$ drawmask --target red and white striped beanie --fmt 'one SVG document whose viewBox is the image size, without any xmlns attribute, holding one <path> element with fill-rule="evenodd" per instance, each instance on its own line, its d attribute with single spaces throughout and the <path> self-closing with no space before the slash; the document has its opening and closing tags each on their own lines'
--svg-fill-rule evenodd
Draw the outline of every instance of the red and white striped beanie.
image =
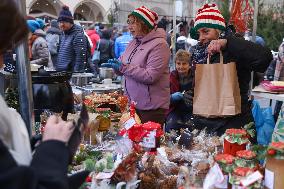
<svg viewBox="0 0 284 189">
<path fill-rule="evenodd" d="M 222 31 L 225 30 L 226 26 L 224 17 L 223 17 L 218 8 L 216 4 L 206 4 L 201 8 L 199 9 L 196 15 L 195 19 L 194 28 L 196 32 L 199 29 L 204 27 L 209 28 L 213 28 L 218 29 Z"/>
<path fill-rule="evenodd" d="M 155 12 L 151 10 L 144 6 L 142 6 L 140 7 L 135 9 L 135 10 L 128 16 L 133 15 L 139 18 L 151 29 L 153 29 L 156 25 L 156 23 L 158 19 L 158 14 Z"/>
</svg>

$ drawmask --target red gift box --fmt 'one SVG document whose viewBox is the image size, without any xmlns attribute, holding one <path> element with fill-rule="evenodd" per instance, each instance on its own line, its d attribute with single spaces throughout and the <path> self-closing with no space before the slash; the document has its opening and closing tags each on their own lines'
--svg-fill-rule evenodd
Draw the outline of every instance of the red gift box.
<svg viewBox="0 0 284 189">
<path fill-rule="evenodd" d="M 248 144 L 246 143 L 240 145 L 237 143 L 231 143 L 225 139 L 224 140 L 224 152 L 222 153 L 229 154 L 235 156 L 237 151 L 246 150 L 246 146 Z"/>
<path fill-rule="evenodd" d="M 236 156 L 236 153 L 237 151 L 246 150 L 246 146 L 249 141 L 248 138 L 247 132 L 243 129 L 237 129 L 231 128 L 233 129 L 227 129 L 225 133 L 224 144 L 224 149 L 223 153 L 228 154 L 232 154 L 230 155 Z"/>
</svg>

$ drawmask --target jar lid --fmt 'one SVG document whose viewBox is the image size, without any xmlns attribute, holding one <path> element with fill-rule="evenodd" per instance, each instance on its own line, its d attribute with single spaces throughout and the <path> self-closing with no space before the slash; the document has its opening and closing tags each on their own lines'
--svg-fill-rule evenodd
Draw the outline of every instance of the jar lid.
<svg viewBox="0 0 284 189">
<path fill-rule="evenodd" d="M 234 161 L 234 156 L 233 156 L 229 154 L 217 154 L 214 158 L 216 162 L 220 162 L 226 164 L 232 164 Z"/>
<path fill-rule="evenodd" d="M 240 150 L 242 151 L 237 151 L 236 154 L 237 157 L 242 158 L 249 160 L 255 158 L 256 156 L 255 152 L 254 152 L 250 150 Z"/>
<path fill-rule="evenodd" d="M 246 130 L 242 129 L 237 129 L 231 128 L 233 129 L 227 129 L 225 132 L 227 135 L 234 136 L 232 135 L 237 136 L 243 137 L 241 136 L 246 136 L 247 134 Z"/>
<path fill-rule="evenodd" d="M 248 175 L 249 175 L 249 174 L 254 172 L 254 169 L 247 167 L 238 167 L 234 169 L 233 173 L 238 176 L 244 177 Z"/>
</svg>

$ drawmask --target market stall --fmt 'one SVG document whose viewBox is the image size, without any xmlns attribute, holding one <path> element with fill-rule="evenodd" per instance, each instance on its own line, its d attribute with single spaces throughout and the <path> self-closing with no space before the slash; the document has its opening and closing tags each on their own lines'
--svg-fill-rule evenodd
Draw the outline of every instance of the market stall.
<svg viewBox="0 0 284 189">
<path fill-rule="evenodd" d="M 280 188 L 284 185 L 278 179 L 279 169 L 275 167 L 275 160 L 279 165 L 283 165 L 283 152 L 282 143 L 272 143 L 269 148 L 250 144 L 250 138 L 254 136 L 253 123 L 247 125 L 242 129 L 228 129 L 222 137 L 207 134 L 206 130 L 198 131 L 183 130 L 179 133 L 173 131 L 169 133 L 164 133 L 161 125 L 153 122 L 149 122 L 142 124 L 139 118 L 135 112 L 135 104 L 131 102 L 129 107 L 127 97 L 126 97 L 117 92 L 109 93 L 99 93 L 92 92 L 84 97 L 83 101 L 87 108 L 89 113 L 89 125 L 83 137 L 79 148 L 76 153 L 69 170 L 69 174 L 73 174 L 83 170 L 87 170 L 92 171 L 82 187 L 94 189 L 101 188 L 148 188 L 169 188 L 169 189 L 180 188 L 261 188 L 265 185 L 269 188 Z M 67 115 L 69 120 L 78 120 L 79 113 Z M 263 163 L 267 156 L 267 166 Z M 45 129 L 39 129 L 39 133 Z"/>
<path fill-rule="evenodd" d="M 284 187 L 283 181 L 279 179 L 282 175 L 281 170 L 284 163 L 284 144 L 280 142 L 272 142 L 269 147 L 252 145 L 251 141 L 255 133 L 252 122 L 241 129 L 227 129 L 222 137 L 207 133 L 206 130 L 192 130 L 186 129 L 176 132 L 164 133 L 162 125 L 152 122 L 142 123 L 135 111 L 135 103 L 128 101 L 127 97 L 123 96 L 123 89 L 121 83 L 114 78 L 100 75 L 98 79 L 91 74 L 75 73 L 57 72 L 38 70 L 32 75 L 27 75 L 30 69 L 26 67 L 27 61 L 18 70 L 19 75 L 23 72 L 32 81 L 24 82 L 21 76 L 20 90 L 21 104 L 33 90 L 34 97 L 25 103 L 29 106 L 34 99 L 35 110 L 40 110 L 35 129 L 36 134 L 40 135 L 44 132 L 46 121 L 50 115 L 55 114 L 62 116 L 61 112 L 66 115 L 67 120 L 74 121 L 77 130 L 83 126 L 82 132 L 80 131 L 75 145 L 68 142 L 71 147 L 75 146 L 80 143 L 79 149 L 72 148 L 74 157 L 69 169 L 70 175 L 86 169 L 91 172 L 82 188 L 100 189 L 119 188 L 162 189 L 187 188 L 261 188 L 266 187 L 279 189 Z M 74 113 L 64 106 L 75 104 Z M 50 88 L 57 88 L 56 93 Z M 72 82 L 72 88 L 69 84 L 70 78 Z M 19 48 L 18 53 L 25 50 Z M 31 118 L 27 113 L 26 117 Z"/>
</svg>

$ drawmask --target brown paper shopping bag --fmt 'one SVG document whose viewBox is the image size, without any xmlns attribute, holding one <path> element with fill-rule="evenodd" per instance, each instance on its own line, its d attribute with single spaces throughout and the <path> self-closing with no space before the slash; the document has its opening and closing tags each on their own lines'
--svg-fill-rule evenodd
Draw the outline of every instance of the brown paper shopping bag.
<svg viewBox="0 0 284 189">
<path fill-rule="evenodd" d="M 236 115 L 241 113 L 241 99 L 236 67 L 236 63 L 232 62 L 225 64 L 223 62 L 223 56 L 220 52 L 220 63 L 210 64 L 209 56 L 206 64 L 197 64 L 195 74 L 195 82 L 193 104 L 193 114 L 194 114 L 209 118 L 214 117 L 222 117 Z"/>
</svg>

